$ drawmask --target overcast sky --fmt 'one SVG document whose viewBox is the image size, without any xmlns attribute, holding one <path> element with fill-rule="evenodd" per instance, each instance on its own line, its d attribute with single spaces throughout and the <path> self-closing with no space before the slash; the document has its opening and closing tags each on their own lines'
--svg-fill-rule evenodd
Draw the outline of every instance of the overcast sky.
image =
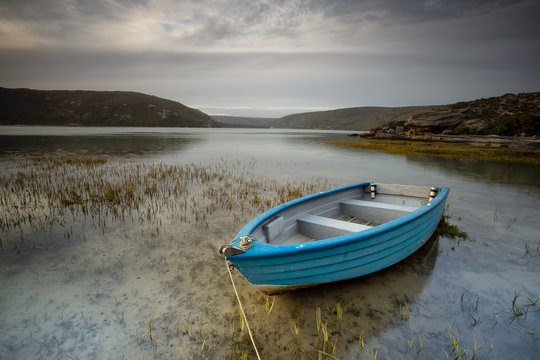
<svg viewBox="0 0 540 360">
<path fill-rule="evenodd" d="M 292 113 L 361 106 L 394 106 L 444 104 L 512 93 L 540 91 L 540 0 L 426 0 L 422 1 L 410 0 L 290 0 L 278 1 L 244 0 L 0 0 L 0 87 L 50 89 L 131 90 L 167 98 L 212 114 L 277 117 Z"/>
</svg>

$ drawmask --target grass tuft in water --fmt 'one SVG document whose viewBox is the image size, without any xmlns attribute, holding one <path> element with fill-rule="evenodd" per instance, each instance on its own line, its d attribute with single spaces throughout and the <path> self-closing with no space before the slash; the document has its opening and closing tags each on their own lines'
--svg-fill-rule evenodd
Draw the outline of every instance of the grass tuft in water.
<svg viewBox="0 0 540 360">
<path fill-rule="evenodd" d="M 540 244 L 537 245 L 536 248 L 532 248 L 527 244 L 525 244 L 525 255 L 534 256 L 539 256 L 540 254 Z"/>
<path fill-rule="evenodd" d="M 378 353 L 379 349 L 379 346 L 377 346 L 374 353 L 373 348 L 373 347 L 370 348 L 370 352 L 369 357 L 370 360 L 376 360 L 377 358 Z"/>
<path fill-rule="evenodd" d="M 269 319 L 270 314 L 274 306 L 275 301 L 275 297 L 272 297 L 272 302 L 270 305 L 270 300 L 269 302 L 270 296 L 266 295 L 265 312 L 266 317 L 265 324 L 267 324 Z"/>
<path fill-rule="evenodd" d="M 184 330 L 186 335 L 189 336 L 189 330 L 187 325 L 184 319 L 182 319 Z"/>
<path fill-rule="evenodd" d="M 414 337 L 409 341 L 407 341 L 407 352 L 410 352 L 415 341 L 415 337 Z"/>
<path fill-rule="evenodd" d="M 335 305 L 337 319 L 340 324 L 343 322 L 343 310 L 340 303 L 337 303 L 336 306 Z"/>
<path fill-rule="evenodd" d="M 462 347 L 460 341 L 455 335 L 451 327 L 449 325 L 448 329 L 448 333 L 450 337 L 451 342 L 452 350 L 449 354 L 445 352 L 446 358 L 450 358 L 452 355 L 454 360 L 458 360 L 461 357 L 462 353 Z"/>
<path fill-rule="evenodd" d="M 466 240 L 470 240 L 471 238 L 467 233 L 462 231 L 455 225 L 448 223 L 449 216 L 443 215 L 435 231 L 435 236 L 445 236 L 454 239 Z"/>
<path fill-rule="evenodd" d="M 404 306 L 400 306 L 400 315 L 402 320 L 409 320 L 410 316 L 410 307 L 406 300 L 403 305 Z"/>
<path fill-rule="evenodd" d="M 320 306 L 317 306 L 316 313 L 316 320 L 317 330 L 319 334 L 321 329 L 322 323 L 322 319 Z"/>
<path fill-rule="evenodd" d="M 150 320 L 147 320 L 146 324 L 146 328 L 148 333 L 148 338 L 150 343 L 153 343 L 152 331 L 151 322 Z"/>
<path fill-rule="evenodd" d="M 359 347 L 360 351 L 360 352 L 364 352 L 363 351 L 365 347 L 365 334 L 362 332 L 359 337 L 358 342 Z"/>
</svg>

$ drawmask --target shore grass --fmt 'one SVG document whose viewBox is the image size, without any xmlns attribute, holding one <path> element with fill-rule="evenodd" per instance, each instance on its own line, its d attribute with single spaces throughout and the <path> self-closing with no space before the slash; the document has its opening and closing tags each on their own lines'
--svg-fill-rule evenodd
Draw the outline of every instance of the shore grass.
<svg viewBox="0 0 540 360">
<path fill-rule="evenodd" d="M 469 144 L 435 141 L 429 142 L 425 141 L 407 140 L 368 139 L 360 139 L 356 141 L 335 141 L 327 142 L 328 144 L 381 151 L 392 154 L 435 156 L 449 158 L 461 158 L 478 160 L 497 161 L 511 162 L 533 164 L 537 165 L 540 164 L 540 150 L 515 150 L 507 148 L 486 146 L 468 145 Z"/>
</svg>

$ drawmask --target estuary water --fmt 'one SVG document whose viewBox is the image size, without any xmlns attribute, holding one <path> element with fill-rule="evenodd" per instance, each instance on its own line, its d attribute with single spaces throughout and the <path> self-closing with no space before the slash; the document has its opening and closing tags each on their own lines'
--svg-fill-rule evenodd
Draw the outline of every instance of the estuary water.
<svg viewBox="0 0 540 360">
<path fill-rule="evenodd" d="M 119 170 L 125 181 L 146 172 L 191 174 L 191 179 L 177 186 L 171 178 L 158 182 L 156 191 L 148 191 L 148 216 L 139 209 L 130 216 L 113 212 L 92 215 L 63 198 L 70 210 L 52 216 L 52 210 L 25 216 L 16 227 L 4 226 L 0 234 L 0 358 L 88 359 L 157 358 L 185 359 L 254 358 L 224 263 L 216 250 L 265 207 L 263 199 L 270 205 L 282 189 L 302 189 L 304 193 L 365 181 L 414 185 L 450 186 L 446 220 L 468 235 L 467 240 L 440 236 L 432 238 L 420 251 L 397 265 L 370 276 L 271 297 L 258 293 L 236 272 L 232 272 L 263 359 L 304 358 L 377 359 L 491 358 L 496 359 L 535 359 L 540 348 L 540 225 L 540 166 L 416 156 L 391 155 L 380 152 L 329 145 L 326 141 L 355 139 L 342 131 L 251 129 L 0 127 L 0 163 L 4 200 L 20 183 L 48 178 L 39 162 L 52 157 L 86 156 L 106 159 L 101 173 L 69 165 L 53 170 L 82 181 L 88 176 L 110 178 Z M 1 221 L 8 223 L 24 212 L 25 202 L 0 202 Z M 237 199 L 210 205 L 208 192 L 235 188 Z M 179 194 L 155 200 L 172 186 L 180 187 Z M 216 174 L 211 180 L 200 176 L 203 168 Z M 38 224 L 28 219 L 43 216 Z M 248 207 L 240 199 L 252 199 Z"/>
</svg>

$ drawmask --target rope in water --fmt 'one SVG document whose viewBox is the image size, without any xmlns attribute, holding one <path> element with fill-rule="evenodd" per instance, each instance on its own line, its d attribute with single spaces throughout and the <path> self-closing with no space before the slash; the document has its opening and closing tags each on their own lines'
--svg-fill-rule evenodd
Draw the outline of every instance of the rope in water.
<svg viewBox="0 0 540 360">
<path fill-rule="evenodd" d="M 225 259 L 225 264 L 231 280 L 232 285 L 236 295 L 241 312 L 246 324 L 250 338 L 258 360 L 261 360 L 260 356 L 258 351 L 249 325 L 248 320 L 246 316 L 238 293 L 232 276 L 231 270 L 227 261 Z"/>
</svg>

